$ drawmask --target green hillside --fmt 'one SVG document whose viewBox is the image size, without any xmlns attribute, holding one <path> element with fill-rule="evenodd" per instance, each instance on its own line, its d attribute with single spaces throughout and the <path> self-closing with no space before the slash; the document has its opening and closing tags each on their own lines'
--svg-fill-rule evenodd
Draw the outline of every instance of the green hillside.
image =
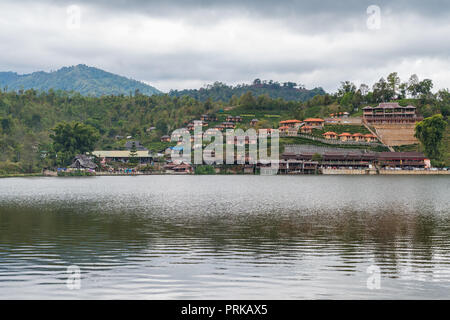
<svg viewBox="0 0 450 320">
<path fill-rule="evenodd" d="M 317 95 L 324 95 L 325 91 L 321 88 L 315 88 L 310 90 L 306 89 L 302 86 L 292 82 L 280 83 L 272 81 L 262 81 L 257 79 L 251 84 L 242 84 L 234 86 L 229 86 L 220 82 L 216 82 L 203 88 L 198 89 L 174 90 L 170 91 L 169 95 L 178 97 L 185 96 L 189 96 L 201 101 L 205 101 L 209 99 L 213 101 L 230 101 L 233 97 L 236 98 L 247 92 L 251 92 L 254 96 L 266 95 L 274 100 L 279 98 L 290 101 L 305 101 Z"/>
<path fill-rule="evenodd" d="M 10 90 L 21 90 L 34 89 L 38 91 L 58 90 L 69 91 L 76 91 L 83 95 L 97 96 L 106 95 L 117 95 L 122 94 L 127 95 L 131 92 L 134 93 L 137 89 L 141 93 L 147 95 L 160 94 L 161 92 L 155 88 L 144 83 L 111 73 L 104 71 L 100 69 L 79 64 L 78 66 L 64 67 L 58 70 L 49 73 L 41 71 L 22 75 L 12 72 L 0 72 L 0 86 L 2 89 L 6 87 Z"/>
</svg>

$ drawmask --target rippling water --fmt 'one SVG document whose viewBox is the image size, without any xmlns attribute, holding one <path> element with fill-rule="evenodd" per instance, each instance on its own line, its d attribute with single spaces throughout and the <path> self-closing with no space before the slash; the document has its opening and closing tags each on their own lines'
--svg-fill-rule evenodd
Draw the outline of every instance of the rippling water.
<svg viewBox="0 0 450 320">
<path fill-rule="evenodd" d="M 0 179 L 0 299 L 16 298 L 159 299 L 282 299 L 321 298 L 330 299 L 405 298 L 450 298 L 450 179 L 444 177 L 259 176 L 147 176 L 139 177 L 49 178 L 20 178 Z M 81 289 L 69 290 L 66 285 L 67 266 L 77 265 L 81 271 Z M 380 289 L 369 290 L 367 286 L 367 267 L 374 265 L 381 269 Z"/>
</svg>

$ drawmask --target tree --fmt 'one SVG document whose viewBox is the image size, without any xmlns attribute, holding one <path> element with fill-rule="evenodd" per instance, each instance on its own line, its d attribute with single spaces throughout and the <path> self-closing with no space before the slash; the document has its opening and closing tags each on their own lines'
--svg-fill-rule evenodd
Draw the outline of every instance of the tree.
<svg viewBox="0 0 450 320">
<path fill-rule="evenodd" d="M 419 139 L 423 146 L 425 150 L 426 155 L 433 159 L 439 160 L 441 157 L 441 152 L 440 148 L 447 123 L 446 122 L 441 114 L 436 114 L 436 115 L 426 118 L 422 121 L 416 124 L 415 131 L 415 137 Z"/>
<path fill-rule="evenodd" d="M 99 138 L 99 134 L 97 130 L 91 126 L 78 122 L 73 122 L 69 123 L 65 122 L 61 122 L 56 127 L 52 129 L 53 133 L 49 136 L 53 141 L 53 149 L 56 153 L 57 157 L 56 161 L 58 165 L 68 165 L 77 154 L 84 154 L 93 151 L 95 145 Z"/>
<path fill-rule="evenodd" d="M 133 140 L 132 145 L 130 150 L 129 159 L 130 164 L 135 165 L 139 164 L 138 163 L 138 155 L 135 140 L 134 142 Z"/>
<path fill-rule="evenodd" d="M 418 89 L 419 79 L 417 75 L 415 74 L 414 74 L 410 76 L 407 89 L 411 96 L 414 98 L 418 95 Z"/>
<path fill-rule="evenodd" d="M 390 74 L 389 74 L 387 78 L 387 82 L 394 98 L 395 97 L 397 96 L 397 89 L 400 83 L 400 78 L 397 73 L 398 72 L 394 72 Z"/>
</svg>

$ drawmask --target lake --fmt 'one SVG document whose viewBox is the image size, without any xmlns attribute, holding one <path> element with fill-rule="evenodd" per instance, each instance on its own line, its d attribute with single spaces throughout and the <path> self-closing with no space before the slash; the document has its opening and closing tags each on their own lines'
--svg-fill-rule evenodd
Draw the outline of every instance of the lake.
<svg viewBox="0 0 450 320">
<path fill-rule="evenodd" d="M 219 175 L 215 176 L 164 176 L 53 178 L 0 178 L 0 299 L 336 299 L 450 299 L 450 178 L 442 176 L 268 176 Z M 79 282 L 76 271 L 80 270 Z"/>
</svg>

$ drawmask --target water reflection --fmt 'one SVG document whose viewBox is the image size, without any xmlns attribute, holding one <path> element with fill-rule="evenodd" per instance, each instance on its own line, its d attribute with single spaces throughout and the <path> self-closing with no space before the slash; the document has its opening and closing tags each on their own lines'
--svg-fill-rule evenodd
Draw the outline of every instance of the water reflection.
<svg viewBox="0 0 450 320">
<path fill-rule="evenodd" d="M 8 179 L 0 181 L 0 297 L 85 298 L 326 298 L 440 298 L 449 297 L 450 281 L 450 219 L 449 180 L 405 177 L 401 179 L 326 177 L 233 177 L 166 177 L 67 179 Z M 83 271 L 83 288 L 78 292 L 69 291 L 64 286 L 66 267 L 77 264 Z M 382 289 L 374 292 L 366 288 L 366 267 L 372 264 L 378 265 L 382 272 Z"/>
</svg>

